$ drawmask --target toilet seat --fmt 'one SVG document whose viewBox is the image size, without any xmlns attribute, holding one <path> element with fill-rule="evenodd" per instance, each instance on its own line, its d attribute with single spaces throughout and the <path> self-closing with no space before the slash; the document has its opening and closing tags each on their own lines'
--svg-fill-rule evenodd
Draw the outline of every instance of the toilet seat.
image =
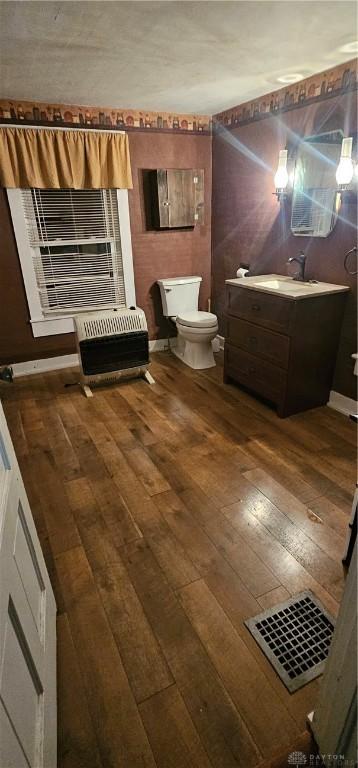
<svg viewBox="0 0 358 768">
<path fill-rule="evenodd" d="M 211 328 L 217 325 L 217 316 L 211 313 L 203 311 L 191 311 L 189 312 L 185 312 L 177 316 L 176 321 L 182 325 L 193 328 Z"/>
</svg>

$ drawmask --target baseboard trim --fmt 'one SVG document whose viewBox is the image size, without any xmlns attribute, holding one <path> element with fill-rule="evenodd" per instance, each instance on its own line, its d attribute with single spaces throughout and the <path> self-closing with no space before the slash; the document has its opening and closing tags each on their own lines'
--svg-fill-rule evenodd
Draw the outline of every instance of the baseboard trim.
<svg viewBox="0 0 358 768">
<path fill-rule="evenodd" d="M 327 404 L 329 407 L 345 415 L 349 416 L 352 414 L 358 414 L 358 403 L 354 400 L 345 396 L 340 393 L 331 390 L 329 401 Z"/>
<path fill-rule="evenodd" d="M 34 360 L 11 364 L 13 371 L 14 378 L 30 375 L 58 370 L 69 367 L 79 366 L 79 359 L 77 353 L 64 355 L 59 356 Z M 155 339 L 149 341 L 149 348 L 151 352 L 162 351 L 168 349 L 168 339 Z M 176 337 L 170 339 L 170 346 L 176 346 Z"/>
<path fill-rule="evenodd" d="M 177 337 L 175 336 L 168 339 L 155 339 L 149 341 L 149 349 L 151 352 L 164 351 L 177 345 Z"/>
<path fill-rule="evenodd" d="M 34 360 L 11 364 L 13 371 L 14 378 L 18 378 L 18 377 L 57 370 L 68 367 L 79 366 L 79 359 L 77 353 L 65 355 L 35 360 Z"/>
</svg>

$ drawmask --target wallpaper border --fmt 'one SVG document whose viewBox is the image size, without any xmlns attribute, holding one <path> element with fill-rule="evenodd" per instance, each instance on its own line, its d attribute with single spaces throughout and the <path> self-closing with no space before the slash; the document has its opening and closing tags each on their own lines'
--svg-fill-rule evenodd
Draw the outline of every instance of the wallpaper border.
<svg viewBox="0 0 358 768">
<path fill-rule="evenodd" d="M 89 128 L 110 130 L 170 132 L 190 134 L 210 134 L 212 121 L 209 115 L 181 114 L 174 112 L 158 112 L 107 107 L 108 108 L 19 100 L 0 99 L 0 122 L 22 125 L 37 125 Z"/>
<path fill-rule="evenodd" d="M 311 76 L 291 85 L 284 86 L 277 90 L 269 92 L 257 98 L 239 104 L 214 115 L 213 120 L 213 129 L 228 128 L 234 128 L 240 125 L 246 125 L 268 117 L 310 105 L 357 89 L 357 69 L 358 59 L 354 59 Z"/>
</svg>

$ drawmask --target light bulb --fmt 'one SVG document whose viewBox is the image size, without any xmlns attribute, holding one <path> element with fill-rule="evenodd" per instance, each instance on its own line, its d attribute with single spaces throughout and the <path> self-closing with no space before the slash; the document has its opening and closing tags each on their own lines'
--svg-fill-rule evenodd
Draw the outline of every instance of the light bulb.
<svg viewBox="0 0 358 768">
<path fill-rule="evenodd" d="M 354 54 L 358 52 L 358 42 L 357 40 L 345 44 L 340 47 L 339 50 L 340 52 L 345 53 Z"/>
<path fill-rule="evenodd" d="M 348 138 L 344 138 L 342 142 L 341 155 L 339 163 L 336 172 L 336 181 L 339 186 L 345 186 L 349 185 L 352 180 L 354 171 L 353 164 L 351 157 L 352 153 L 352 147 L 353 141 L 352 136 Z"/>
<path fill-rule="evenodd" d="M 299 73 L 291 73 L 289 74 L 283 75 L 278 77 L 277 80 L 278 82 L 286 84 L 293 84 L 303 79 L 304 77 L 305 76 Z"/>
<path fill-rule="evenodd" d="M 285 189 L 287 185 L 288 181 L 288 173 L 286 168 L 280 167 L 277 171 L 274 178 L 275 185 L 276 189 Z"/>
<path fill-rule="evenodd" d="M 353 164 L 351 158 L 341 158 L 336 172 L 336 181 L 339 186 L 344 186 L 349 185 L 353 177 Z"/>
<path fill-rule="evenodd" d="M 279 153 L 279 158 L 278 167 L 274 179 L 275 186 L 277 190 L 284 190 L 288 183 L 287 161 L 288 151 L 286 150 L 281 150 Z"/>
<path fill-rule="evenodd" d="M 292 170 L 289 175 L 289 182 L 291 187 L 295 186 L 294 185 L 295 179 L 295 170 Z"/>
</svg>

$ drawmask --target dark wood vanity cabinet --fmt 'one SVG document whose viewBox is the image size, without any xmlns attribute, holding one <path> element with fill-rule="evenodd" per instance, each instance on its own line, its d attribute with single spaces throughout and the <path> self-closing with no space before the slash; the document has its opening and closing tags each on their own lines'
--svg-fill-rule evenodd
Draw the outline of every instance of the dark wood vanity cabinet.
<svg viewBox="0 0 358 768">
<path fill-rule="evenodd" d="M 149 172 L 150 190 L 153 226 L 157 229 L 165 229 L 190 227 L 204 223 L 204 171 L 192 169 L 158 169 Z"/>
<path fill-rule="evenodd" d="M 227 309 L 226 318 L 224 376 L 225 381 L 233 380 L 275 404 L 280 417 L 285 417 L 301 411 L 326 404 L 329 398 L 333 376 L 342 318 L 347 293 L 334 293 L 296 299 L 266 293 L 262 291 L 227 285 Z"/>
</svg>

